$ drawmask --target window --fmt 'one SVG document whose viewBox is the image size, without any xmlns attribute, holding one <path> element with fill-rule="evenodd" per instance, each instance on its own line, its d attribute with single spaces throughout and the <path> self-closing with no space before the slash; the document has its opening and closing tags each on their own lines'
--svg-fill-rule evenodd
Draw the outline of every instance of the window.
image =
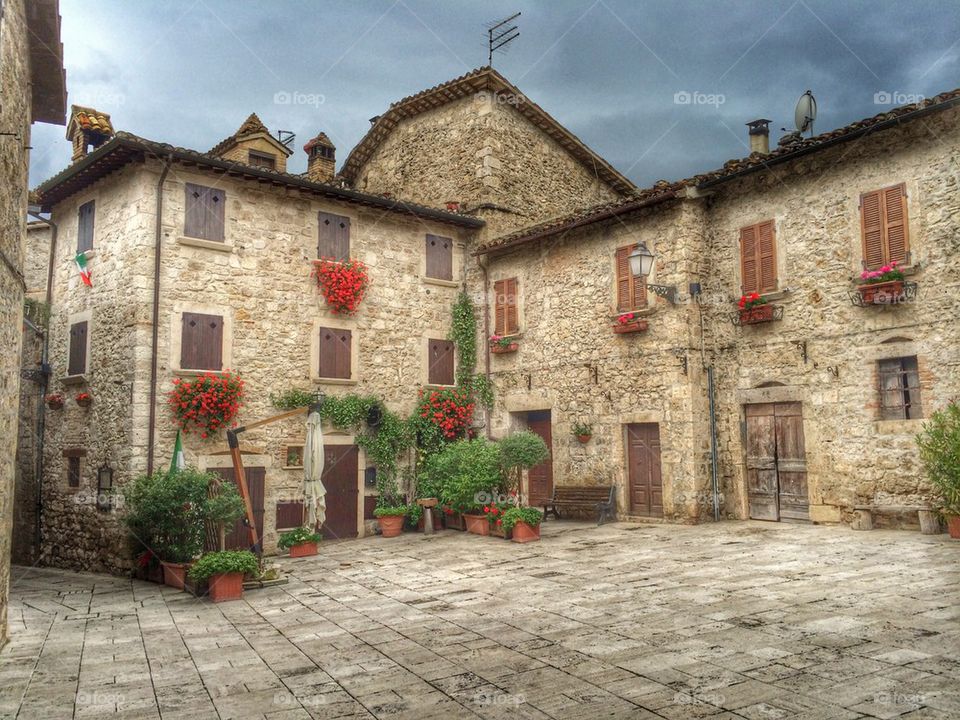
<svg viewBox="0 0 960 720">
<path fill-rule="evenodd" d="M 276 169 L 276 156 L 273 154 L 251 150 L 250 149 L 248 157 L 248 164 L 258 167 L 261 167 L 272 170 Z"/>
<path fill-rule="evenodd" d="M 352 334 L 351 330 L 336 328 L 321 327 L 319 342 L 319 377 L 324 378 L 349 380 L 352 376 Z"/>
<path fill-rule="evenodd" d="M 301 527 L 304 522 L 304 504 L 300 501 L 281 501 L 276 503 L 276 530 L 286 530 Z"/>
<path fill-rule="evenodd" d="M 222 371 L 223 341 L 223 317 L 216 315 L 183 312 L 182 318 L 180 368 L 185 369 Z"/>
<path fill-rule="evenodd" d="M 329 259 L 339 261 L 347 261 L 350 256 L 350 218 L 320 211 L 318 215 L 319 236 L 318 247 L 318 258 Z"/>
<path fill-rule="evenodd" d="M 517 299 L 518 282 L 516 278 L 512 278 L 494 282 L 495 300 L 494 304 L 495 312 L 495 334 L 505 336 L 517 334 L 519 330 Z"/>
<path fill-rule="evenodd" d="M 86 454 L 86 450 L 82 449 L 67 449 L 62 452 L 66 460 L 66 482 L 68 488 L 79 488 L 81 483 L 82 471 L 82 459 Z"/>
<path fill-rule="evenodd" d="M 879 371 L 881 410 L 881 418 L 885 420 L 896 419 L 913 419 L 922 417 L 917 356 L 879 360 Z"/>
<path fill-rule="evenodd" d="M 634 276 L 631 271 L 629 257 L 635 246 L 620 247 L 616 252 L 616 284 L 617 308 L 618 312 L 623 312 L 645 308 L 647 304 L 645 279 L 641 276 Z"/>
<path fill-rule="evenodd" d="M 184 234 L 190 237 L 220 242 L 224 242 L 225 190 L 186 183 L 185 188 L 186 197 Z"/>
<path fill-rule="evenodd" d="M 88 321 L 82 321 L 71 324 L 69 334 L 68 365 L 67 374 L 70 376 L 83 375 L 87 370 Z"/>
<path fill-rule="evenodd" d="M 451 238 L 428 234 L 426 234 L 426 276 L 429 278 L 449 281 L 453 281 L 453 242 Z"/>
<path fill-rule="evenodd" d="M 893 262 L 909 264 L 909 251 L 907 198 L 905 185 L 901 184 L 862 194 L 860 200 L 863 258 L 862 262 L 865 269 L 876 269 Z"/>
<path fill-rule="evenodd" d="M 92 250 L 93 245 L 95 210 L 95 201 L 92 200 L 79 207 L 78 214 L 78 228 L 77 253 L 82 253 Z"/>
<path fill-rule="evenodd" d="M 304 451 L 304 445 L 288 445 L 285 447 L 284 458 L 284 467 L 303 467 Z"/>
<path fill-rule="evenodd" d="M 774 292 L 778 287 L 774 221 L 768 220 L 740 229 L 741 283 L 742 294 Z"/>
<path fill-rule="evenodd" d="M 454 364 L 454 342 L 446 340 L 429 339 L 428 344 L 428 385 L 455 385 Z"/>
</svg>

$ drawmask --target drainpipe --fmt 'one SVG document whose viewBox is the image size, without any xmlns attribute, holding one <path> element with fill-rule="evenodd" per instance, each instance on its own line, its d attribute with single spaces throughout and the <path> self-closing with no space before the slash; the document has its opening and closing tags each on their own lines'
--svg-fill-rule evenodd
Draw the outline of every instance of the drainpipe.
<svg viewBox="0 0 960 720">
<path fill-rule="evenodd" d="M 714 521 L 719 521 L 720 517 L 719 490 L 718 479 L 718 460 L 715 400 L 714 371 L 713 366 L 708 366 L 707 371 L 711 440 L 711 474 L 714 516 Z"/>
<path fill-rule="evenodd" d="M 172 155 L 168 155 L 166 159 L 156 187 L 156 211 L 153 291 L 152 328 L 151 363 L 150 379 L 147 463 L 147 474 L 153 473 L 156 412 L 159 313 L 162 224 L 163 196 L 163 186 L 172 162 Z"/>
<path fill-rule="evenodd" d="M 483 310 L 484 318 L 483 322 L 484 332 L 484 341 L 483 341 L 485 365 L 485 375 L 487 386 L 490 387 L 491 379 L 491 369 L 490 344 L 486 339 L 490 337 L 489 318 L 489 278 L 487 265 L 485 263 L 485 256 L 476 256 L 478 265 L 482 271 L 483 279 Z M 492 440 L 491 415 L 490 407 L 485 407 L 484 410 L 486 433 L 487 438 Z"/>
</svg>

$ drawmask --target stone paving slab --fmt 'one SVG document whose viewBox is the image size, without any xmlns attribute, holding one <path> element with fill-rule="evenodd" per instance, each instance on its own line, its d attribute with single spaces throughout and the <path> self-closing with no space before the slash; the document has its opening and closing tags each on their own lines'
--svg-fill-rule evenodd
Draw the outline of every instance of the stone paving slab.
<svg viewBox="0 0 960 720">
<path fill-rule="evenodd" d="M 326 543 L 316 557 L 277 561 L 290 583 L 247 593 L 242 601 L 215 605 L 160 586 L 114 577 L 37 568 L 13 568 L 10 612 L 11 642 L 0 654 L 0 719 L 125 718 L 137 719 L 266 718 L 274 720 L 485 718 L 490 719 L 693 718 L 767 720 L 960 719 L 960 544 L 945 537 L 893 531 L 853 532 L 845 528 L 749 522 L 686 526 L 549 522 L 541 542 L 522 545 L 455 532 Z"/>
</svg>

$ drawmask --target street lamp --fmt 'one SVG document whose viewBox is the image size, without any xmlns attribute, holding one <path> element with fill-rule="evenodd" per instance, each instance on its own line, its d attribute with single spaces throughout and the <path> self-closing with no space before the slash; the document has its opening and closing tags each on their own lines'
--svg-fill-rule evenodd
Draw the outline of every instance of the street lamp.
<svg viewBox="0 0 960 720">
<path fill-rule="evenodd" d="M 650 275 L 654 265 L 655 256 L 647 247 L 645 243 L 641 241 L 634 248 L 628 257 L 631 271 L 634 276 L 640 276 L 644 278 Z M 676 286 L 667 286 L 646 283 L 646 287 L 657 295 L 666 299 L 670 304 L 676 304 Z"/>
</svg>

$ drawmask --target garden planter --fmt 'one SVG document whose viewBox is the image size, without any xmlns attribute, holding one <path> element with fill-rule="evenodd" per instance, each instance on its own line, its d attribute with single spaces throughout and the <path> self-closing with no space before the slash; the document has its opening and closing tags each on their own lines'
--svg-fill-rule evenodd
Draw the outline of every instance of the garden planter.
<svg viewBox="0 0 960 720">
<path fill-rule="evenodd" d="M 490 533 L 490 529 L 489 522 L 485 515 L 476 515 L 464 514 L 463 517 L 465 521 L 467 532 L 484 536 L 488 536 Z"/>
<path fill-rule="evenodd" d="M 882 283 L 876 283 L 858 286 L 858 291 L 864 304 L 894 304 L 900 301 L 903 295 L 904 285 L 904 281 L 900 280 L 896 280 Z"/>
<path fill-rule="evenodd" d="M 164 584 L 182 591 L 185 585 L 185 576 L 188 565 L 181 563 L 170 563 L 162 561 L 163 574 Z"/>
<path fill-rule="evenodd" d="M 305 542 L 292 545 L 289 549 L 289 557 L 294 558 L 316 555 L 318 551 L 316 542 Z"/>
<path fill-rule="evenodd" d="M 512 342 L 505 346 L 499 345 L 491 345 L 491 352 L 494 354 L 503 354 L 512 353 L 517 351 L 519 347 L 519 343 L 515 342 Z"/>
<path fill-rule="evenodd" d="M 403 529 L 404 515 L 391 515 L 378 518 L 379 523 L 383 537 L 395 537 L 400 535 Z"/>
<path fill-rule="evenodd" d="M 612 326 L 615 334 L 623 334 L 641 332 L 645 332 L 648 328 L 648 323 L 644 320 L 640 320 L 624 323 L 617 323 Z"/>
<path fill-rule="evenodd" d="M 512 537 L 513 542 L 523 543 L 540 540 L 540 525 L 532 526 L 522 521 L 517 521 L 513 528 Z"/>
<path fill-rule="evenodd" d="M 466 528 L 463 514 L 453 512 L 455 513 L 444 513 L 444 524 L 446 529 L 464 531 Z"/>
<path fill-rule="evenodd" d="M 505 539 L 507 537 L 505 532 L 502 527 L 494 524 L 490 526 L 489 531 L 489 535 Z"/>
<path fill-rule="evenodd" d="M 84 398 L 80 399 L 77 399 L 76 402 L 78 406 L 85 408 L 89 407 L 92 403 L 92 398 Z"/>
<path fill-rule="evenodd" d="M 955 539 L 960 539 L 960 515 L 948 515 L 946 517 L 949 536 Z"/>
<path fill-rule="evenodd" d="M 209 581 L 209 597 L 211 601 L 216 603 L 233 600 L 238 600 L 242 598 L 243 590 L 243 573 L 239 572 L 233 572 L 231 573 L 217 573 L 210 576 Z"/>
<path fill-rule="evenodd" d="M 739 311 L 740 321 L 740 325 L 746 325 L 763 323 L 773 320 L 774 306 L 769 304 L 763 304 L 747 309 L 742 309 Z"/>
<path fill-rule="evenodd" d="M 593 435 L 587 434 L 581 434 L 576 436 L 577 439 L 580 443 L 585 444 L 589 442 Z"/>
<path fill-rule="evenodd" d="M 58 399 L 49 399 L 47 402 L 48 407 L 52 410 L 61 410 L 64 406 L 64 402 L 62 398 Z"/>
</svg>

